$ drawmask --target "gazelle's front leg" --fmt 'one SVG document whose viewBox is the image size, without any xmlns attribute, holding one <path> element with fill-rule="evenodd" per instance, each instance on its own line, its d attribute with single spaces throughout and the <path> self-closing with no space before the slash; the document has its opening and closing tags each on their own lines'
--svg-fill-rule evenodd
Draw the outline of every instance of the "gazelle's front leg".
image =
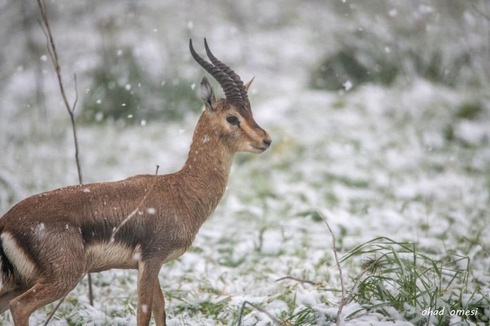
<svg viewBox="0 0 490 326">
<path fill-rule="evenodd" d="M 157 278 L 154 289 L 153 304 L 153 314 L 156 326 L 164 326 L 166 325 L 166 321 L 165 302 L 163 293 L 159 282 L 158 277 Z"/>
<path fill-rule="evenodd" d="M 150 260 L 140 260 L 138 267 L 138 296 L 137 319 L 137 326 L 145 326 L 149 325 L 151 317 L 155 287 L 158 282 L 158 274 L 162 263 L 160 261 Z"/>
</svg>

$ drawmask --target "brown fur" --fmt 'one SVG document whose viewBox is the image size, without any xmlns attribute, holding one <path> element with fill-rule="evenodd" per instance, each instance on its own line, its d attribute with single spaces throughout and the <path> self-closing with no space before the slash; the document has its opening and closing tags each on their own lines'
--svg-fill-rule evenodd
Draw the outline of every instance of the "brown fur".
<svg viewBox="0 0 490 326">
<path fill-rule="evenodd" d="M 239 151 L 259 153 L 270 147 L 269 135 L 255 123 L 250 109 L 228 104 L 225 99 L 216 100 L 208 94 L 206 107 L 196 126 L 187 161 L 181 170 L 175 173 L 161 176 L 151 175 L 136 176 L 121 181 L 98 183 L 67 187 L 35 195 L 22 201 L 10 209 L 0 220 L 0 260 L 1 265 L 0 312 L 10 309 L 15 325 L 27 325 L 30 314 L 40 307 L 63 297 L 72 290 L 87 272 L 96 272 L 115 268 L 138 269 L 138 306 L 137 315 L 138 325 L 148 325 L 152 311 L 157 325 L 165 325 L 164 299 L 158 279 L 158 273 L 162 264 L 183 254 L 192 243 L 200 227 L 215 209 L 224 194 L 234 154 Z M 239 126 L 230 124 L 225 118 L 235 115 L 240 121 Z"/>
</svg>

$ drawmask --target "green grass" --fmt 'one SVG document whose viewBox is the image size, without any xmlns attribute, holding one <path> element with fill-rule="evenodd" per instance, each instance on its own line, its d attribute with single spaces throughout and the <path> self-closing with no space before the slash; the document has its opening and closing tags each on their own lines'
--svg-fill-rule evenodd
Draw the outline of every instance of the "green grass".
<svg viewBox="0 0 490 326">
<path fill-rule="evenodd" d="M 449 254 L 437 258 L 427 255 L 416 243 L 398 242 L 386 237 L 380 237 L 362 244 L 352 250 L 342 258 L 343 262 L 354 260 L 361 262 L 363 270 L 358 279 L 353 280 L 356 286 L 351 295 L 351 300 L 362 305 L 362 310 L 357 313 L 362 313 L 366 311 L 375 312 L 385 315 L 389 319 L 397 319 L 391 308 L 408 320 L 417 325 L 433 324 L 438 325 L 447 325 L 452 315 L 465 311 L 465 315 L 460 316 L 463 321 L 489 323 L 490 300 L 481 293 L 471 282 L 471 262 L 468 257 Z M 438 314 L 430 315 L 428 311 L 437 311 Z M 348 317 L 353 317 L 355 313 Z"/>
</svg>

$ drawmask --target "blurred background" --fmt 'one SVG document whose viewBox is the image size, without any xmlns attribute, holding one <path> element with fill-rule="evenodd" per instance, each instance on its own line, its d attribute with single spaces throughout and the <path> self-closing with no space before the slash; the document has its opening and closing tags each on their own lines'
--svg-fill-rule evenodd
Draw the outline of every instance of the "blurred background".
<svg viewBox="0 0 490 326">
<path fill-rule="evenodd" d="M 263 2 L 214 1 L 205 3 L 190 0 L 144 1 L 80 1 L 70 3 L 59 1 L 46 1 L 48 13 L 59 54 L 65 86 L 71 100 L 75 99 L 73 76 L 77 75 L 78 87 L 77 121 L 83 124 L 140 125 L 155 121 L 178 120 L 199 110 L 200 105 L 195 88 L 204 72 L 189 58 L 188 39 L 193 38 L 197 48 L 202 50 L 202 39 L 206 37 L 216 55 L 235 69 L 246 80 L 256 76 L 251 96 L 258 101 L 274 96 L 280 99 L 282 94 L 312 90 L 341 94 L 371 84 L 386 88 L 405 87 L 420 79 L 451 89 L 481 92 L 463 108 L 462 114 L 474 115 L 488 109 L 488 103 L 477 97 L 487 95 L 490 75 L 490 3 L 486 1 L 442 1 L 432 0 L 403 2 L 386 0 L 362 1 L 304 1 L 282 0 Z M 9 187 L 9 180 L 21 160 L 26 160 L 19 153 L 14 161 L 4 160 L 8 153 L 14 155 L 17 142 L 31 141 L 49 128 L 52 137 L 63 137 L 64 125 L 56 122 L 68 118 L 60 101 L 54 70 L 46 49 L 46 40 L 39 23 L 39 10 L 36 1 L 21 0 L 13 1 L 0 1 L 1 28 L 0 71 L 0 145 L 4 153 L 0 170 L 0 187 Z"/>
<path fill-rule="evenodd" d="M 485 1 L 427 1 L 405 2 L 382 0 L 368 1 L 303 1 L 281 0 L 266 3 L 256 2 L 238 3 L 231 1 L 215 1 L 204 4 L 197 1 L 104 1 L 95 2 L 83 1 L 71 3 L 47 1 L 48 12 L 60 56 L 67 89 L 73 90 L 73 75 L 77 73 L 80 102 L 78 110 L 79 118 L 87 123 L 115 120 L 138 123 L 142 119 L 180 118 L 185 112 L 180 106 L 196 107 L 195 95 L 188 90 L 202 74 L 189 57 L 188 39 L 193 37 L 197 46 L 206 36 L 217 54 L 247 78 L 257 74 L 257 92 L 286 92 L 296 89 L 316 89 L 328 91 L 356 88 L 368 83 L 374 83 L 389 87 L 397 83 L 406 84 L 419 77 L 452 88 L 486 88 L 490 73 L 490 34 L 489 3 Z M 2 1 L 0 5 L 2 18 L 0 64 L 2 115 L 10 119 L 23 110 L 42 119 L 59 113 L 50 101 L 57 100 L 53 93 L 57 91 L 51 64 L 46 52 L 46 42 L 39 23 L 39 10 L 35 1 L 20 0 L 16 2 Z"/>
</svg>

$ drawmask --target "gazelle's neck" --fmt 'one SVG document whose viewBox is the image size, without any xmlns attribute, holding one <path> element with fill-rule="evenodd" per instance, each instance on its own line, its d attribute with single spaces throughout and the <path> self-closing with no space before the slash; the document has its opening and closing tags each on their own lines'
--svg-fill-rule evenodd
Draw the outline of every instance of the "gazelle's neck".
<svg viewBox="0 0 490 326">
<path fill-rule="evenodd" d="M 194 133 L 187 160 L 180 172 L 186 186 L 188 190 L 192 192 L 202 206 L 203 218 L 207 218 L 210 213 L 216 208 L 225 191 L 234 155 L 223 143 L 217 131 L 209 128 L 210 124 L 206 113 L 202 113 Z"/>
</svg>

